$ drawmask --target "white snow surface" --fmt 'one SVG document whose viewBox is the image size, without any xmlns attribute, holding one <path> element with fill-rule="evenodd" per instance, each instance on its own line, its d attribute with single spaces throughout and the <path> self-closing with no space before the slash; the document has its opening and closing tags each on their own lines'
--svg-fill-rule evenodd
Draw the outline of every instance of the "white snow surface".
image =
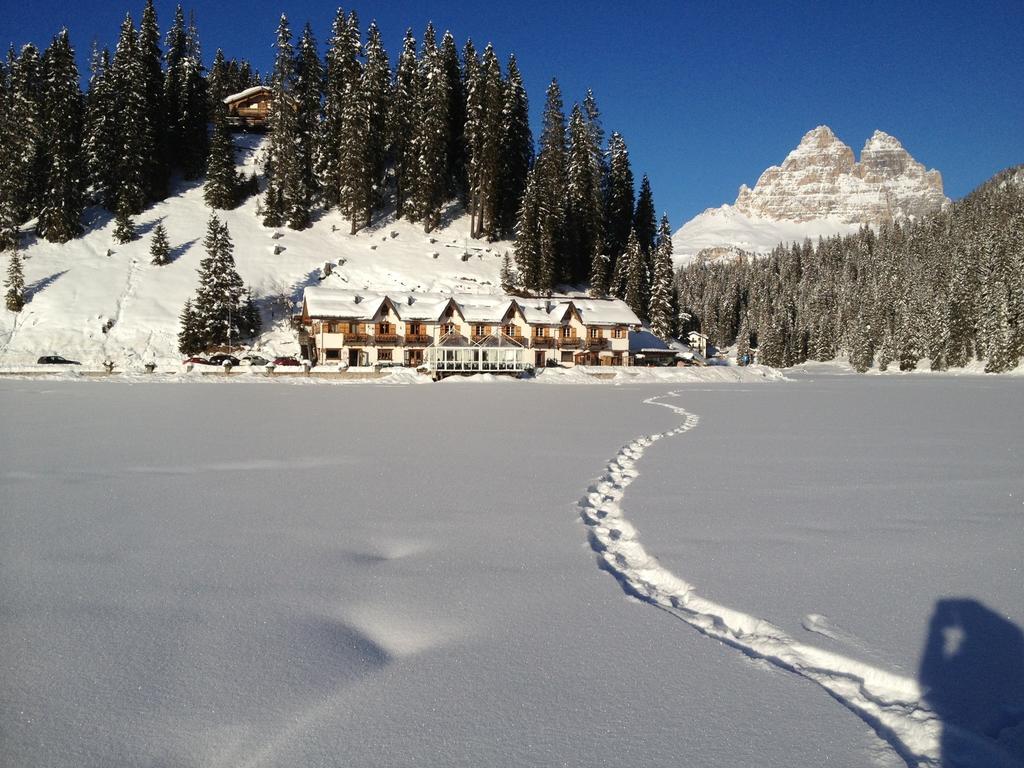
<svg viewBox="0 0 1024 768">
<path fill-rule="evenodd" d="M 142 375 L 66 381 L 59 378 L 0 378 L 5 439 L 0 445 L 0 740 L 4 765 L 152 765 L 211 766 L 448 765 L 841 766 L 1020 766 L 1024 757 L 1024 588 L 1019 554 L 1024 550 L 1024 393 L 1021 378 L 836 376 L 824 370 L 794 371 L 784 383 L 744 368 L 731 383 L 698 379 L 687 381 L 566 386 L 520 386 L 471 386 L 484 377 L 440 386 L 290 386 L 253 376 L 262 386 L 180 386 Z"/>
<path fill-rule="evenodd" d="M 815 242 L 820 237 L 849 234 L 857 231 L 861 225 L 847 223 L 838 218 L 826 218 L 807 221 L 781 220 L 749 216 L 727 204 L 717 208 L 709 208 L 683 225 L 673 236 L 673 258 L 677 267 L 689 263 L 702 251 L 710 249 L 708 253 L 712 258 L 733 256 L 739 251 L 751 254 L 767 253 L 781 243 L 802 242 L 808 238 Z"/>
<path fill-rule="evenodd" d="M 163 368 L 181 362 L 176 343 L 184 302 L 195 295 L 198 263 L 206 255 L 202 244 L 211 210 L 204 204 L 201 182 L 181 183 L 173 195 L 134 218 L 140 237 L 126 246 L 113 242 L 113 216 L 97 207 L 86 211 L 86 235 L 63 245 L 52 244 L 27 234 L 23 253 L 28 302 L 20 314 L 0 308 L 0 365 L 32 365 L 41 355 L 58 354 L 97 370 L 104 359 L 113 359 L 121 370 L 139 370 L 151 360 Z M 370 228 L 350 236 L 350 223 L 336 212 L 323 213 L 308 230 L 263 227 L 253 198 L 232 211 L 215 211 L 230 229 L 238 271 L 260 306 L 265 330 L 255 346 L 267 356 L 298 353 L 297 333 L 287 322 L 306 286 L 319 284 L 361 290 L 484 293 L 500 293 L 498 276 L 502 255 L 512 247 L 508 242 L 487 243 L 469 238 L 469 220 L 456 207 L 445 211 L 446 225 L 427 236 L 421 226 L 386 215 Z M 261 167 L 261 137 L 236 136 L 240 171 L 247 176 Z M 151 265 L 149 252 L 152 228 L 161 221 L 169 234 L 172 262 L 164 266 Z M 317 278 L 327 261 L 336 265 L 332 276 L 320 284 Z M 6 272 L 8 254 L 0 255 L 0 272 Z"/>
</svg>

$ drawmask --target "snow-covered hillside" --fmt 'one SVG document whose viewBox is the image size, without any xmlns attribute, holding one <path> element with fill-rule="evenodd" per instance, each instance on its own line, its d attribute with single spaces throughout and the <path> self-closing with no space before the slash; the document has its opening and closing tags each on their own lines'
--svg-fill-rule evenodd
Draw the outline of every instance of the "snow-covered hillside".
<svg viewBox="0 0 1024 768">
<path fill-rule="evenodd" d="M 140 238 L 124 246 L 113 241 L 113 216 L 99 208 L 87 211 L 85 236 L 60 246 L 27 235 L 23 252 L 28 302 L 20 314 L 0 309 L 0 366 L 33 363 L 41 355 L 56 353 L 94 367 L 110 358 L 121 370 L 139 368 L 148 360 L 162 366 L 179 362 L 177 339 L 180 311 L 196 289 L 198 263 L 206 255 L 202 243 L 211 210 L 204 204 L 201 182 L 179 185 L 176 193 L 134 219 Z M 347 287 L 496 293 L 501 258 L 510 243 L 488 243 L 469 239 L 469 220 L 454 206 L 444 227 L 427 236 L 420 226 L 388 216 L 353 237 L 348 221 L 336 212 L 325 213 L 307 231 L 263 227 L 254 197 L 233 211 L 216 211 L 230 229 L 238 271 L 260 305 L 265 329 L 258 343 L 265 352 L 281 354 L 298 352 L 296 335 L 287 322 L 304 287 L 316 283 L 326 262 L 337 264 L 330 282 Z M 150 232 L 161 221 L 170 236 L 172 262 L 164 267 L 150 264 Z M 239 165 L 248 176 L 260 161 L 260 137 L 238 136 Z M 0 262 L 0 271 L 6 271 L 7 255 Z"/>
<path fill-rule="evenodd" d="M 677 263 L 687 263 L 703 251 L 710 257 L 727 257 L 740 251 L 751 253 L 766 253 L 780 243 L 799 242 L 809 238 L 815 241 L 818 237 L 855 232 L 861 225 L 846 223 L 835 217 L 808 221 L 787 221 L 750 217 L 729 204 L 707 210 L 689 221 L 673 235 L 674 255 Z"/>
</svg>

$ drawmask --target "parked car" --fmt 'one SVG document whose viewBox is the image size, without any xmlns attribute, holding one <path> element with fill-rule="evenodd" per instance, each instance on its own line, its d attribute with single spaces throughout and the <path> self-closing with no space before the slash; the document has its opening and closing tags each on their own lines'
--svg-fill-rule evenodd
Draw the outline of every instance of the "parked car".
<svg viewBox="0 0 1024 768">
<path fill-rule="evenodd" d="M 286 357 L 278 357 L 274 359 L 273 364 L 276 366 L 299 366 L 300 362 L 296 358 L 292 357 L 284 356 Z"/>
<path fill-rule="evenodd" d="M 251 366 L 264 366 L 270 361 L 266 358 L 258 354 L 250 354 L 242 357 L 242 362 Z"/>
<path fill-rule="evenodd" d="M 80 365 L 80 362 L 70 360 L 58 355 L 53 355 L 49 356 L 45 356 L 41 357 L 37 360 L 37 364 L 71 365 Z"/>
<path fill-rule="evenodd" d="M 239 359 L 230 354 L 218 353 L 209 357 L 209 364 L 213 365 L 222 366 L 229 361 L 232 366 L 238 366 L 240 362 Z"/>
<path fill-rule="evenodd" d="M 183 361 L 183 365 L 192 364 L 209 365 L 210 361 L 205 358 L 198 356 L 193 356 Z"/>
</svg>

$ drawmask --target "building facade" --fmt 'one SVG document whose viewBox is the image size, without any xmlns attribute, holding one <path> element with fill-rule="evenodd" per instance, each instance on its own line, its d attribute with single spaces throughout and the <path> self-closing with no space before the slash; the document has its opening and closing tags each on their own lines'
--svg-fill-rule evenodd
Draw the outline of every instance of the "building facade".
<svg viewBox="0 0 1024 768">
<path fill-rule="evenodd" d="M 638 317 L 621 300 L 560 296 L 527 299 L 505 295 L 456 294 L 452 295 L 404 292 L 373 293 L 316 286 L 305 289 L 300 322 L 300 340 L 304 354 L 318 365 L 341 364 L 357 366 L 388 364 L 423 367 L 438 373 L 487 371 L 506 372 L 551 365 L 629 365 L 629 330 L 640 326 Z"/>
</svg>

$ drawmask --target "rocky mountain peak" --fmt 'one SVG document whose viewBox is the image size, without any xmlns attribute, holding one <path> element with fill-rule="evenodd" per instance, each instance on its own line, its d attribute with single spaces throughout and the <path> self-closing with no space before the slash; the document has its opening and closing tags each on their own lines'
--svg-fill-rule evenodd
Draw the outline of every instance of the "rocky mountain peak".
<svg viewBox="0 0 1024 768">
<path fill-rule="evenodd" d="M 772 220 L 803 222 L 829 218 L 852 224 L 879 224 L 893 219 L 916 218 L 941 209 L 948 201 L 943 192 L 941 176 L 938 171 L 928 171 L 907 152 L 897 138 L 877 129 L 866 142 L 858 162 L 851 148 L 839 139 L 828 126 L 821 125 L 805 134 L 796 148 L 790 152 L 780 166 L 773 166 L 764 171 L 753 189 L 741 186 L 734 208 L 747 216 Z"/>
</svg>

